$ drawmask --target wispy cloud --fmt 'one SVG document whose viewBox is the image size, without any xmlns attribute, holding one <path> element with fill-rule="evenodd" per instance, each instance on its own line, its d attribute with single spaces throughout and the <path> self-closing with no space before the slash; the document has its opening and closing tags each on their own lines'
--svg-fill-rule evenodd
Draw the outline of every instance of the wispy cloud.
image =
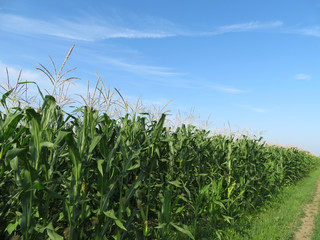
<svg viewBox="0 0 320 240">
<path fill-rule="evenodd" d="M 120 68 L 125 71 L 131 72 L 136 74 L 143 75 L 154 76 L 167 77 L 182 76 L 186 74 L 182 73 L 175 72 L 171 69 L 170 68 L 154 66 L 138 64 L 129 63 L 122 60 L 117 59 L 113 58 L 103 58 L 103 61 L 114 66 L 116 66 Z"/>
<path fill-rule="evenodd" d="M 266 112 L 266 109 L 254 107 L 247 105 L 243 105 L 237 104 L 237 106 L 250 110 L 258 113 L 262 113 Z"/>
<path fill-rule="evenodd" d="M 297 76 L 296 74 L 294 78 L 298 80 L 310 80 L 311 78 L 311 76 L 306 74 L 297 74 Z"/>
<path fill-rule="evenodd" d="M 150 99 L 146 99 L 142 96 L 136 97 L 138 96 L 127 96 L 129 101 L 129 102 L 136 103 L 138 102 L 138 100 L 142 103 L 144 107 L 148 107 L 157 106 L 162 107 L 170 104 L 172 100 L 162 98 L 158 99 L 153 99 L 155 100 Z"/>
<path fill-rule="evenodd" d="M 232 87 L 217 85 L 207 84 L 203 84 L 207 86 L 205 87 L 209 87 L 215 90 L 226 93 L 233 94 L 239 94 L 243 93 L 248 92 L 248 91 Z"/>
<path fill-rule="evenodd" d="M 215 35 L 221 34 L 235 32 L 247 32 L 255 30 L 259 30 L 264 29 L 281 27 L 279 26 L 283 25 L 283 22 L 279 21 L 276 21 L 267 23 L 263 23 L 256 21 L 251 22 L 238 24 L 235 24 L 222 26 L 217 28 L 217 30 L 207 34 L 217 34 Z"/>
<path fill-rule="evenodd" d="M 209 89 L 229 94 L 241 94 L 249 91 L 233 87 L 221 85 L 206 81 L 198 81 L 190 80 L 188 73 L 178 72 L 171 68 L 141 64 L 132 63 L 128 61 L 120 59 L 97 56 L 92 56 L 97 59 L 97 61 L 107 64 L 120 71 L 133 73 L 142 77 L 146 77 L 154 82 L 156 82 L 161 85 L 166 85 L 171 87 L 175 87 L 193 89 Z"/>
<path fill-rule="evenodd" d="M 9 14 L 0 14 L 0 29 L 11 32 L 23 34 L 38 34 L 58 37 L 75 40 L 93 41 L 102 39 L 121 38 L 158 38 L 171 37 L 177 35 L 174 32 L 162 29 L 158 29 L 154 23 L 146 29 L 135 29 L 124 26 L 120 26 L 116 24 L 97 19 L 88 19 L 72 21 L 64 19 L 54 19 L 50 21 L 36 19 L 20 16 Z"/>
<path fill-rule="evenodd" d="M 185 30 L 171 22 L 163 19 L 149 18 L 144 19 L 144 24 L 138 24 L 142 22 L 141 19 L 136 21 L 139 26 L 134 27 L 130 27 L 128 23 L 118 23 L 113 20 L 84 17 L 80 19 L 70 20 L 59 18 L 44 20 L 9 14 L 0 14 L 0 30 L 21 34 L 29 35 L 36 34 L 51 36 L 67 39 L 89 41 L 93 41 L 116 38 L 165 38 L 177 36 L 196 36 L 217 35 L 234 32 L 247 32 L 262 29 L 275 28 L 281 26 L 283 23 L 279 21 L 269 22 L 270 23 L 252 22 L 228 25 L 217 27 L 213 31 L 201 32 Z"/>
<path fill-rule="evenodd" d="M 237 88 L 218 84 L 206 81 L 195 81 L 190 79 L 191 76 L 188 75 L 188 73 L 178 72 L 171 68 L 132 63 L 125 60 L 115 58 L 111 58 L 98 56 L 93 56 L 98 61 L 107 64 L 120 71 L 133 73 L 142 77 L 146 77 L 151 80 L 155 83 L 162 85 L 187 89 L 213 89 L 213 90 L 229 94 L 240 94 L 245 93 L 250 91 L 242 89 Z"/>
<path fill-rule="evenodd" d="M 252 22 L 241 23 L 219 26 L 210 31 L 196 32 L 184 32 L 180 35 L 191 36 L 212 36 L 225 34 L 229 33 L 250 32 L 269 29 L 272 29 L 280 27 L 284 24 L 280 21 L 267 22 L 251 21 Z"/>
<path fill-rule="evenodd" d="M 295 33 L 296 33 L 309 36 L 320 37 L 320 26 L 315 26 L 311 27 L 308 27 L 295 29 L 290 31 L 290 32 Z"/>
</svg>

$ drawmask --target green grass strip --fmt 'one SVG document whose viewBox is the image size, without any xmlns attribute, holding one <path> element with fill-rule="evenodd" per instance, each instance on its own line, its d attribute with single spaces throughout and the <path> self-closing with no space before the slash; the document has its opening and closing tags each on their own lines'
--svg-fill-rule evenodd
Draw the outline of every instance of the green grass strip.
<svg viewBox="0 0 320 240">
<path fill-rule="evenodd" d="M 318 208 L 318 212 L 316 217 L 315 218 L 315 224 L 312 237 L 311 240 L 320 240 L 320 203 L 319 201 Z"/>
<path fill-rule="evenodd" d="M 278 194 L 267 207 L 261 209 L 261 213 L 254 216 L 247 216 L 239 226 L 243 225 L 243 229 L 250 225 L 249 229 L 241 233 L 236 233 L 231 239 L 249 239 L 251 240 L 256 239 L 271 240 L 278 239 L 276 240 L 287 239 L 294 239 L 294 233 L 299 227 L 301 223 L 300 219 L 304 216 L 303 207 L 306 203 L 311 202 L 314 194 L 315 194 L 317 186 L 317 180 L 320 174 L 320 167 L 303 179 L 298 182 L 295 186 L 288 187 Z M 317 220 L 317 226 L 314 239 L 320 239 L 320 211 Z"/>
</svg>

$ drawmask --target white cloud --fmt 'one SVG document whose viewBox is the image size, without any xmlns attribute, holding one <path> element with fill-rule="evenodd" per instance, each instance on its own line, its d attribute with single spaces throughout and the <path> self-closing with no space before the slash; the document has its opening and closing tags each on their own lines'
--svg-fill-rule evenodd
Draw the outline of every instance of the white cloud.
<svg viewBox="0 0 320 240">
<path fill-rule="evenodd" d="M 312 27 L 308 27 L 299 29 L 296 29 L 292 31 L 291 32 L 300 34 L 309 36 L 320 37 L 320 26 L 316 26 Z"/>
<path fill-rule="evenodd" d="M 170 104 L 172 100 L 170 100 L 162 98 L 156 100 L 148 99 L 144 99 L 143 96 L 138 97 L 134 96 L 127 96 L 130 103 L 137 103 L 137 101 L 142 102 L 142 105 L 145 107 L 150 107 L 154 106 L 163 107 Z"/>
<path fill-rule="evenodd" d="M 172 71 L 172 69 L 164 67 L 153 66 L 129 63 L 122 60 L 117 59 L 113 58 L 102 58 L 104 62 L 119 67 L 123 70 L 137 74 L 142 75 L 151 75 L 163 77 L 167 77 L 180 76 L 185 75 L 185 74 Z"/>
<path fill-rule="evenodd" d="M 300 80 L 310 80 L 311 78 L 311 76 L 306 74 L 297 74 L 296 76 L 295 74 L 295 79 Z"/>
<path fill-rule="evenodd" d="M 116 38 L 165 38 L 177 36 L 203 36 L 218 35 L 233 32 L 245 32 L 262 29 L 273 28 L 280 27 L 283 23 L 279 21 L 269 22 L 270 23 L 252 22 L 229 25 L 218 27 L 213 31 L 204 32 L 190 31 L 186 31 L 166 20 L 160 19 L 150 18 L 134 20 L 140 26 L 136 27 L 127 27 L 132 24 L 117 23 L 112 20 L 104 20 L 96 18 L 92 18 L 84 17 L 80 19 L 72 21 L 60 18 L 49 20 L 43 20 L 8 14 L 0 14 L 0 29 L 2 30 L 19 34 L 24 34 L 28 35 L 37 34 L 57 37 L 74 40 L 92 41 Z"/>
<path fill-rule="evenodd" d="M 197 87 L 191 81 L 187 79 L 187 73 L 180 72 L 174 71 L 174 69 L 166 67 L 147 65 L 148 64 L 133 63 L 126 60 L 115 58 L 111 58 L 94 54 L 90 56 L 103 65 L 111 66 L 113 71 L 119 71 L 122 75 L 126 75 L 126 72 L 131 73 L 137 75 L 141 79 L 141 83 L 145 84 L 145 80 L 162 85 L 173 87 L 184 88 L 193 88 Z"/>
<path fill-rule="evenodd" d="M 234 94 L 238 94 L 247 92 L 248 91 L 236 88 L 224 86 L 208 84 L 203 84 L 208 86 L 205 87 L 209 87 L 215 90 L 226 93 Z"/>
<path fill-rule="evenodd" d="M 214 28 L 216 29 L 212 31 L 196 32 L 184 32 L 180 35 L 189 36 L 209 36 L 220 35 L 229 33 L 244 32 L 249 32 L 267 29 L 270 29 L 277 28 L 283 25 L 283 22 L 279 21 L 268 22 L 266 23 L 262 23 L 258 21 L 251 21 L 253 22 L 241 23 L 221 26 Z"/>
<path fill-rule="evenodd" d="M 237 105 L 239 106 L 246 109 L 259 113 L 263 113 L 266 112 L 266 109 L 254 107 L 246 105 Z"/>
<path fill-rule="evenodd" d="M 212 34 L 221 34 L 233 32 L 245 32 L 262 29 L 272 28 L 276 28 L 284 24 L 280 21 L 276 21 L 268 23 L 261 23 L 257 21 L 253 22 L 243 23 L 239 24 L 227 25 L 219 27 L 215 32 L 212 32 Z"/>
<path fill-rule="evenodd" d="M 210 88 L 216 91 L 232 94 L 239 94 L 248 92 L 248 90 L 241 89 L 217 84 L 213 84 L 207 81 L 202 81 L 190 79 L 187 73 L 183 73 L 175 71 L 171 68 L 140 64 L 130 63 L 124 60 L 115 58 L 110 58 L 102 56 L 96 55 L 92 55 L 92 58 L 96 58 L 100 63 L 107 64 L 113 66 L 113 69 L 117 69 L 121 71 L 129 72 L 146 78 L 165 86 L 184 88 L 193 89 L 205 88 L 206 89 Z"/>
<path fill-rule="evenodd" d="M 84 19 L 76 21 L 71 21 L 64 19 L 56 19 L 49 21 L 35 19 L 9 14 L 0 14 L 0 29 L 10 32 L 21 34 L 36 34 L 53 36 L 67 39 L 88 41 L 92 41 L 104 39 L 119 38 L 158 38 L 171 37 L 177 35 L 172 30 L 158 29 L 155 23 L 150 23 L 149 27 L 145 29 L 135 29 L 117 25 L 111 22 L 91 19 Z"/>
</svg>

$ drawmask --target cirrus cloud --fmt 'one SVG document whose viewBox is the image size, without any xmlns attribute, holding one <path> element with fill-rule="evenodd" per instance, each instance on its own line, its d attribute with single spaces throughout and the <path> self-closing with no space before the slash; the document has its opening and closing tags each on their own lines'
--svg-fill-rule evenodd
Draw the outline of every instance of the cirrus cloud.
<svg viewBox="0 0 320 240">
<path fill-rule="evenodd" d="M 311 78 L 311 76 L 306 74 L 300 73 L 302 74 L 299 74 L 295 75 L 295 79 L 300 80 L 310 80 Z"/>
<path fill-rule="evenodd" d="M 17 34 L 30 35 L 46 35 L 66 39 L 86 41 L 95 41 L 108 39 L 123 38 L 141 39 L 142 38 L 165 38 L 179 36 L 211 36 L 237 32 L 249 32 L 258 30 L 271 29 L 279 27 L 284 24 L 280 21 L 266 22 L 253 21 L 244 23 L 237 23 L 229 25 L 217 26 L 210 31 L 190 31 L 167 20 L 154 18 L 149 18 L 124 22 L 117 22 L 112 19 L 103 20 L 98 18 L 90 17 L 84 17 L 76 19 L 57 18 L 45 20 L 11 14 L 0 13 L 0 30 Z M 133 21 L 137 24 L 135 26 L 131 25 Z M 140 23 L 144 21 L 144 25 Z"/>
</svg>

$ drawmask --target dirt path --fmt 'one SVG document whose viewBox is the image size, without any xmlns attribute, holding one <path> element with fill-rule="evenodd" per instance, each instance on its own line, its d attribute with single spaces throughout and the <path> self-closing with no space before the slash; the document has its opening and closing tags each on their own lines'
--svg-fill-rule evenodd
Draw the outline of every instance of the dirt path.
<svg viewBox="0 0 320 240">
<path fill-rule="evenodd" d="M 295 239 L 298 240 L 310 240 L 311 238 L 314 226 L 314 218 L 315 216 L 318 212 L 318 206 L 320 198 L 320 180 L 319 178 L 317 182 L 318 186 L 317 189 L 316 194 L 314 197 L 313 201 L 305 206 L 305 217 L 300 220 L 302 220 L 302 224 L 299 229 L 295 234 Z"/>
</svg>

